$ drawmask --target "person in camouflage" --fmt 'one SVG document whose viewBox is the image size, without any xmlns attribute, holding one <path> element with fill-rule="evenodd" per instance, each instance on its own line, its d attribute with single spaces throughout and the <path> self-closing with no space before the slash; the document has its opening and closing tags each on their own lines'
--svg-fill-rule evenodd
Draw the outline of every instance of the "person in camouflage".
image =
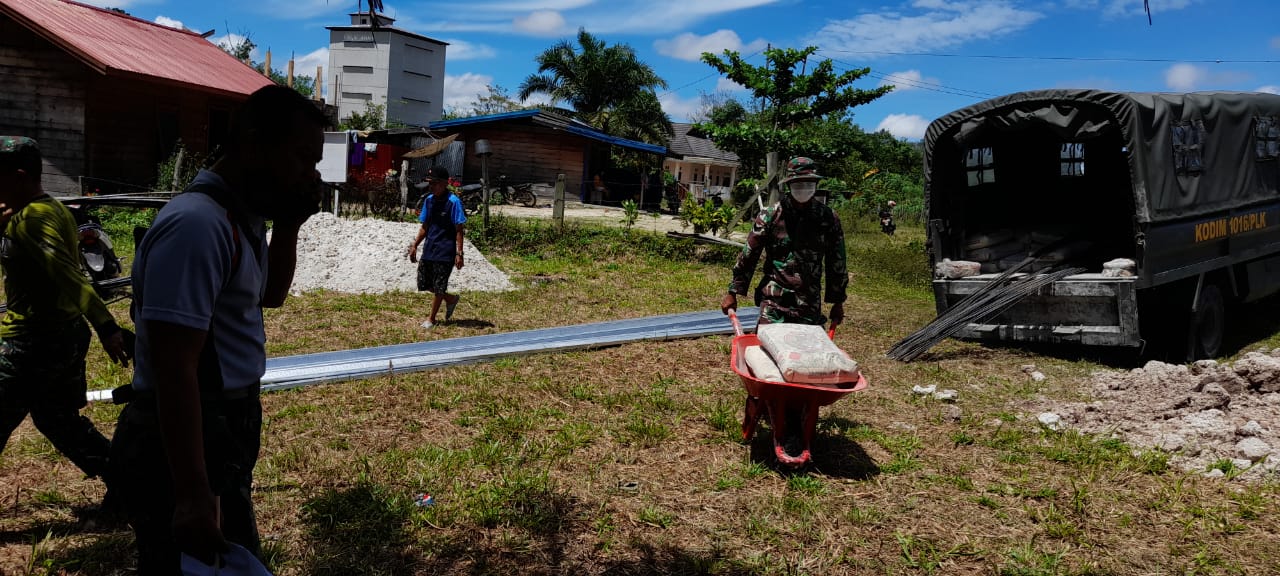
<svg viewBox="0 0 1280 576">
<path fill-rule="evenodd" d="M 0 136 L 0 254 L 7 308 L 0 323 L 0 453 L 13 432 L 29 413 L 37 429 L 89 477 L 103 477 L 108 471 L 109 442 L 79 410 L 87 405 L 85 363 L 90 341 L 89 319 L 110 359 L 127 366 L 130 355 L 125 345 L 126 335 L 89 282 L 80 263 L 77 226 L 67 206 L 44 193 L 41 186 L 42 162 L 37 142 L 27 137 Z"/>
<path fill-rule="evenodd" d="M 724 314 L 737 307 L 737 294 L 745 295 L 761 254 L 765 256 L 764 272 L 753 296 L 760 308 L 759 323 L 797 323 L 821 325 L 827 322 L 821 311 L 822 277 L 826 274 L 825 301 L 831 304 L 830 317 L 832 329 L 843 321 L 847 287 L 846 256 L 842 226 L 834 212 L 821 201 L 813 201 L 819 177 L 811 158 L 797 157 L 790 160 L 787 167 L 787 176 L 781 183 L 789 192 L 774 206 L 762 211 L 756 218 L 744 248 L 733 269 L 733 279 L 720 305 Z"/>
</svg>

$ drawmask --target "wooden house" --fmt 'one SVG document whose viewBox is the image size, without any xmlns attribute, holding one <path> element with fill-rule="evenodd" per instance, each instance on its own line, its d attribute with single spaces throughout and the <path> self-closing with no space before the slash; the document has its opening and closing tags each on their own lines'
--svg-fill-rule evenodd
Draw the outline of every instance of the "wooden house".
<svg viewBox="0 0 1280 576">
<path fill-rule="evenodd" d="M 60 195 L 141 191 L 155 183 L 158 164 L 168 158 L 178 142 L 196 154 L 206 154 L 228 138 L 235 108 L 253 92 L 271 81 L 210 42 L 205 35 L 163 26 L 116 12 L 66 0 L 0 0 L 0 134 L 23 135 L 37 139 L 45 156 L 44 183 L 46 191 Z"/>
<path fill-rule="evenodd" d="M 474 142 L 487 139 L 491 152 L 487 164 L 490 180 L 496 183 L 504 175 L 507 183 L 533 183 L 554 184 L 559 173 L 566 175 L 566 197 L 586 202 L 616 203 L 617 198 L 593 197 L 593 177 L 608 170 L 603 161 L 591 159 L 609 158 L 609 150 L 618 147 L 651 156 L 656 166 L 667 151 L 666 147 L 610 136 L 584 123 L 542 110 L 519 111 L 436 122 L 431 123 L 429 130 L 438 136 L 458 134 L 454 147 L 461 147 L 462 154 L 442 155 L 446 158 L 461 156 L 461 168 L 453 167 L 451 173 L 461 172 L 463 183 L 478 182 L 481 178 L 482 163 L 475 153 Z M 639 174 L 634 187 L 639 190 Z"/>
</svg>

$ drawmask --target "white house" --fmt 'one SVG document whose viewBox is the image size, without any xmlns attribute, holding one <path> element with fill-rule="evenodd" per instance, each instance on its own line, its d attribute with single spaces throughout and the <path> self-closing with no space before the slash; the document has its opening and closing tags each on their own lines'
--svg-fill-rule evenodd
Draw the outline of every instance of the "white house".
<svg viewBox="0 0 1280 576">
<path fill-rule="evenodd" d="M 351 25 L 326 27 L 330 32 L 329 66 L 331 87 L 331 103 L 339 108 L 339 119 L 348 118 L 354 112 L 364 112 L 369 102 L 385 105 L 388 123 L 422 127 L 441 118 L 443 113 L 446 43 L 393 27 L 394 19 L 380 14 L 372 15 L 368 12 L 350 13 Z M 378 25 L 372 25 L 375 17 Z"/>
<path fill-rule="evenodd" d="M 739 165 L 739 159 L 736 154 L 718 149 L 710 140 L 691 132 L 693 128 L 693 124 L 673 123 L 674 134 L 669 141 L 667 157 L 664 161 L 664 170 L 671 174 L 697 198 L 702 199 L 708 196 L 719 196 L 726 199 L 737 180 L 737 169 Z"/>
</svg>

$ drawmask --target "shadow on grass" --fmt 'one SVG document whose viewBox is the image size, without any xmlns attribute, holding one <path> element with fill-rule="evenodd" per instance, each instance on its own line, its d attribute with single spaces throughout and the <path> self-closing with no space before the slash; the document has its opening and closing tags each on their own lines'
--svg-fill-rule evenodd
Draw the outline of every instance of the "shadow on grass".
<svg viewBox="0 0 1280 576">
<path fill-rule="evenodd" d="M 484 329 L 496 327 L 494 323 L 485 320 L 471 319 L 461 319 L 459 320 L 451 320 L 446 323 L 449 325 L 463 328 L 478 329 Z"/>
<path fill-rule="evenodd" d="M 820 417 L 810 448 L 811 462 L 797 471 L 778 464 L 774 455 L 772 431 L 763 420 L 751 442 L 751 461 L 768 465 L 783 473 L 814 471 L 830 477 L 857 480 L 869 480 L 880 473 L 879 467 L 860 445 L 843 434 L 835 432 L 832 428 L 847 430 L 857 427 L 859 423 L 840 417 Z"/>
<path fill-rule="evenodd" d="M 356 575 L 396 575 L 417 573 L 417 559 L 410 548 L 409 523 L 414 504 L 403 497 L 396 497 L 377 484 L 361 482 L 353 487 L 344 489 L 330 489 L 305 503 L 303 510 L 306 536 L 311 553 L 304 563 L 303 573 L 316 576 L 337 574 Z"/>
<path fill-rule="evenodd" d="M 510 542 L 493 542 L 484 531 L 474 529 L 461 534 L 454 532 L 414 532 L 415 518 L 428 520 L 436 509 L 418 509 L 412 501 L 378 484 L 364 481 L 345 489 L 330 489 L 305 504 L 303 518 L 309 554 L 302 565 L 302 575 L 400 575 L 469 572 L 475 574 L 500 573 L 521 573 L 520 558 L 537 558 L 536 565 L 552 567 L 551 573 L 559 573 L 578 526 L 575 499 L 555 491 L 544 483 L 526 479 L 500 480 L 477 488 L 460 511 L 482 529 L 506 528 L 502 532 L 522 534 L 525 552 L 514 557 L 510 553 Z"/>
<path fill-rule="evenodd" d="M 62 574 L 60 570 L 75 571 L 79 573 L 99 575 L 133 574 L 132 568 L 125 568 L 134 566 L 136 560 L 133 533 L 126 529 L 125 531 L 102 534 L 82 544 L 73 546 L 50 553 L 45 564 L 50 568 L 47 574 Z"/>
</svg>

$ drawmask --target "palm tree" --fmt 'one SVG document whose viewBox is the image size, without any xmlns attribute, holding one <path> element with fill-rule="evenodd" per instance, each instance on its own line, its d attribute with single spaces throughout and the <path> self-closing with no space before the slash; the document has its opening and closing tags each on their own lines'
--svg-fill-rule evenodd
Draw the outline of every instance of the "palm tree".
<svg viewBox="0 0 1280 576">
<path fill-rule="evenodd" d="M 662 110 L 654 89 L 667 87 L 667 83 L 648 65 L 638 60 L 633 49 L 625 44 L 608 45 L 584 29 L 579 29 L 576 46 L 564 39 L 537 56 L 538 72 L 528 76 L 520 86 L 518 97 L 523 102 L 535 94 L 545 94 L 551 98 L 553 106 L 566 105 L 568 114 L 613 135 L 640 138 L 653 142 L 665 142 L 665 137 L 671 133 L 671 122 Z"/>
</svg>

